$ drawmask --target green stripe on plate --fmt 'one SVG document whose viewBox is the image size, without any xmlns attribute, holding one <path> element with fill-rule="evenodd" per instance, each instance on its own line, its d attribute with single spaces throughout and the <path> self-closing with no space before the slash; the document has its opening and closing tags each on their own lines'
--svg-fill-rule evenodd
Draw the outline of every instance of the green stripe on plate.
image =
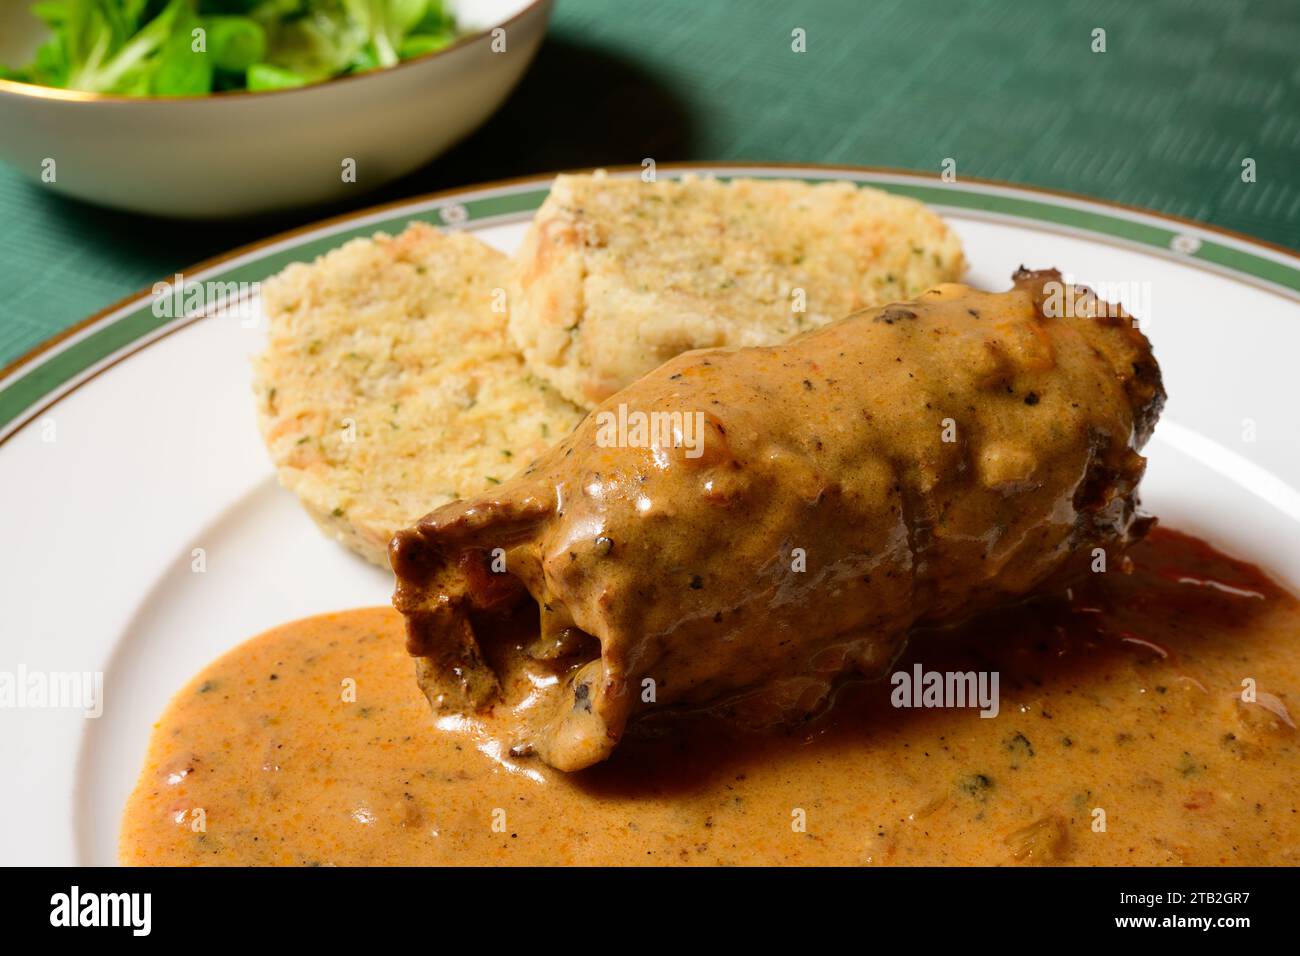
<svg viewBox="0 0 1300 956">
<path fill-rule="evenodd" d="M 1129 218 L 1045 201 L 943 186 L 882 181 L 869 174 L 843 174 L 840 178 L 933 204 L 982 211 L 1035 222 L 1044 222 L 1135 243 L 1168 252 L 1182 230 L 1155 226 Z M 550 190 L 547 184 L 534 189 L 518 189 L 459 199 L 453 196 L 419 212 L 395 210 L 390 216 L 315 238 L 304 237 L 290 246 L 211 274 L 207 281 L 247 283 L 263 281 L 293 262 L 310 260 L 349 241 L 382 230 L 391 231 L 414 219 L 444 226 L 443 211 L 450 207 L 463 207 L 465 223 L 536 210 Z M 173 321 L 153 314 L 151 300 L 44 360 L 37 359 L 33 366 L 0 393 L 0 429 L 50 393 L 119 350 Z M 1210 240 L 1201 240 L 1198 250 L 1186 256 L 1300 292 L 1300 269 Z M 791 177 L 794 170 L 746 171 L 746 175 L 772 178 Z M 825 182 L 825 178 L 803 177 L 809 183 Z"/>
<path fill-rule="evenodd" d="M 1042 221 L 1124 240 L 1168 251 L 1175 237 L 1183 234 L 1184 230 L 1164 228 L 1088 210 L 1033 200 L 929 186 L 891 185 L 881 186 L 893 193 L 909 196 L 929 204 L 987 211 L 1029 220 Z M 1282 263 L 1209 240 L 1201 240 L 1196 252 L 1185 257 L 1217 265 L 1300 292 L 1300 270 Z"/>
<path fill-rule="evenodd" d="M 56 389 L 119 350 L 173 322 L 174 318 L 154 316 L 151 300 L 39 363 L 0 392 L 0 429 L 4 427 Z M 349 241 L 419 220 L 443 226 L 439 210 L 456 202 L 449 201 L 418 213 L 396 212 L 391 217 L 304 241 L 248 262 L 213 272 L 205 281 L 244 283 L 265 281 L 293 262 L 308 261 Z M 544 187 L 538 190 L 472 199 L 460 204 L 466 209 L 466 222 L 536 210 L 550 190 Z"/>
</svg>

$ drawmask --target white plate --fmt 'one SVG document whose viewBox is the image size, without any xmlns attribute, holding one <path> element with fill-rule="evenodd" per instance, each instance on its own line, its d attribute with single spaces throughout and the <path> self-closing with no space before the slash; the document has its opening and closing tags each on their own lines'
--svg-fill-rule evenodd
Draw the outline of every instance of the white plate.
<svg viewBox="0 0 1300 956">
<path fill-rule="evenodd" d="M 104 671 L 104 712 L 95 720 L 72 710 L 0 709 L 0 864 L 114 864 L 120 813 L 143 761 L 151 726 L 175 690 L 215 656 L 268 627 L 308 614 L 388 601 L 392 582 L 387 575 L 325 540 L 276 481 L 255 429 L 248 357 L 260 349 L 264 331 L 228 314 L 173 320 L 154 317 L 147 294 L 100 315 L 0 379 L 0 478 L 3 482 L 0 672 Z M 709 167 L 715 174 L 848 179 L 918 196 L 940 209 L 959 231 L 971 263 L 969 283 L 1003 289 L 1016 266 L 1059 267 L 1085 283 L 1136 283 L 1124 298 L 1143 318 L 1165 375 L 1170 401 L 1152 444 L 1143 501 L 1170 525 L 1203 535 L 1230 552 L 1259 562 L 1287 581 L 1300 582 L 1300 425 L 1295 356 L 1300 353 L 1300 257 L 1247 240 L 1167 218 L 1062 196 L 982 183 L 946 183 L 910 174 L 804 167 Z M 395 233 L 412 217 L 468 229 L 502 250 L 512 250 L 550 181 L 540 178 L 426 198 L 337 220 L 247 249 L 186 275 L 193 280 L 253 281 L 377 228 Z M 206 572 L 191 570 L 195 548 L 205 549 Z"/>
</svg>

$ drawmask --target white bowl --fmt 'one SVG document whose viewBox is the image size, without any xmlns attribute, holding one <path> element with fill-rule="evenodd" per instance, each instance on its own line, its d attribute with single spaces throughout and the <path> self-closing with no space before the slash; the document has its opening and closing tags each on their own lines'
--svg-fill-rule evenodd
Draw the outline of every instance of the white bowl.
<svg viewBox="0 0 1300 956">
<path fill-rule="evenodd" d="M 112 207 L 172 217 L 223 218 L 339 200 L 377 187 L 425 164 L 474 130 L 498 107 L 523 74 L 544 36 L 553 0 L 454 0 L 449 4 L 466 35 L 450 47 L 384 69 L 294 89 L 175 98 L 107 96 L 0 80 L 0 157 L 54 191 Z M 46 32 L 25 4 L 0 3 L 0 64 L 24 64 Z M 505 51 L 493 52 L 494 29 L 504 29 Z M 344 181 L 345 161 L 355 161 L 355 182 Z"/>
</svg>

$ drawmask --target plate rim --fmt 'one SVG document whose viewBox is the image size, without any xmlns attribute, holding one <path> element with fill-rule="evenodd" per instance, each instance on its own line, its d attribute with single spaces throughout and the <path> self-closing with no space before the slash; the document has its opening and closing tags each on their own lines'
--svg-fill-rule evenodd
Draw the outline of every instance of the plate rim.
<svg viewBox="0 0 1300 956">
<path fill-rule="evenodd" d="M 1222 227 L 1168 213 L 1048 187 L 1031 186 L 978 177 L 961 177 L 949 183 L 932 173 L 889 167 L 798 162 L 676 161 L 655 164 L 655 171 L 664 170 L 678 176 L 697 171 L 720 176 L 751 175 L 765 171 L 819 173 L 805 179 L 836 181 L 893 178 L 903 183 L 864 183 L 878 188 L 913 183 L 913 189 L 946 190 L 1007 205 L 1019 197 L 1053 209 L 1092 214 L 1109 225 L 1141 226 L 1143 218 L 1177 227 L 1163 244 L 1098 228 L 1100 222 L 1074 227 L 1027 214 L 970 205 L 951 207 L 978 219 L 981 211 L 998 220 L 1017 219 L 1066 232 L 1126 244 L 1210 273 L 1244 282 L 1300 303 L 1300 251 Z M 620 177 L 643 172 L 640 163 L 575 168 L 473 183 L 371 205 L 272 234 L 199 261 L 122 298 L 44 340 L 0 368 L 0 447 L 59 400 L 149 345 L 206 316 L 202 311 L 171 319 L 160 326 L 135 335 L 54 381 L 39 382 L 39 373 L 71 340 L 102 332 L 135 315 L 155 296 L 155 288 L 179 276 L 221 279 L 223 274 L 206 275 L 219 267 L 243 260 L 259 261 L 258 253 L 273 247 L 293 248 L 316 233 L 324 240 L 336 235 L 339 226 L 388 218 L 406 207 L 440 214 L 444 228 L 460 225 L 445 218 L 457 197 L 482 193 L 484 199 L 516 195 L 553 181 L 559 175 L 590 174 L 600 169 Z M 1286 286 L 1228 264 L 1200 257 L 1205 248 L 1195 231 L 1225 238 L 1240 246 L 1214 246 L 1290 273 Z M 6 399 L 31 379 L 38 390 L 28 398 Z M 1180 250 L 1174 244 L 1177 239 L 1190 239 L 1194 246 Z M 486 215 L 475 219 L 480 228 L 494 216 Z M 946 206 L 929 198 L 926 205 Z M 1272 254 L 1259 256 L 1252 249 Z"/>
</svg>

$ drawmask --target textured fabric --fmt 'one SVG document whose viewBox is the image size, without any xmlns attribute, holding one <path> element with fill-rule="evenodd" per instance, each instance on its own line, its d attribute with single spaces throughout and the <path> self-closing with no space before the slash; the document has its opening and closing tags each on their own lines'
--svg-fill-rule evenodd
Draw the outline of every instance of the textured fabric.
<svg viewBox="0 0 1300 956">
<path fill-rule="evenodd" d="M 0 365 L 115 300 L 202 259 L 289 227 L 361 206 L 482 180 L 593 165 L 693 159 L 838 163 L 938 171 L 946 157 L 956 160 L 958 174 L 1062 189 L 1196 219 L 1300 249 L 1300 1 L 1283 0 L 1071 0 L 1070 4 L 1022 0 L 559 0 L 550 36 L 520 88 L 488 124 L 450 154 L 405 179 L 344 206 L 232 224 L 180 224 L 107 211 L 57 197 L 0 165 Z M 1242 183 L 1242 159 L 1256 162 L 1257 182 Z M 806 53 L 791 51 L 795 28 L 806 32 Z M 1106 30 L 1106 53 L 1091 52 L 1097 28 Z"/>
</svg>

